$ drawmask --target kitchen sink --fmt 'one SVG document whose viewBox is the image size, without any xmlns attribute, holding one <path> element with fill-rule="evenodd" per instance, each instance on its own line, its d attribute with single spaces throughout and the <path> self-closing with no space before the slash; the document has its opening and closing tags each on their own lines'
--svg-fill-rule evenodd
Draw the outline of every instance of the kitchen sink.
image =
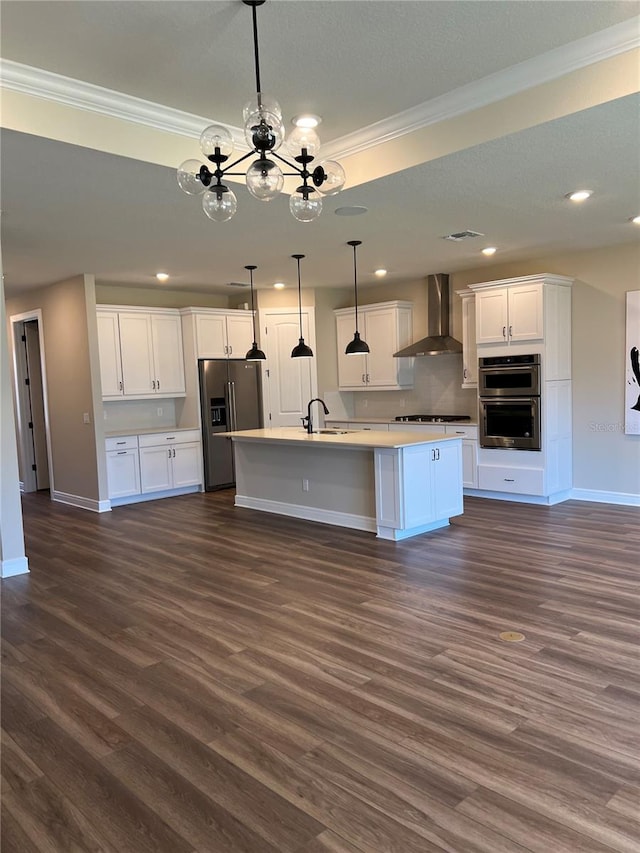
<svg viewBox="0 0 640 853">
<path fill-rule="evenodd" d="M 351 433 L 357 431 L 355 430 L 331 429 L 320 429 L 322 430 L 314 431 L 314 433 L 328 435 L 339 435 Z"/>
</svg>

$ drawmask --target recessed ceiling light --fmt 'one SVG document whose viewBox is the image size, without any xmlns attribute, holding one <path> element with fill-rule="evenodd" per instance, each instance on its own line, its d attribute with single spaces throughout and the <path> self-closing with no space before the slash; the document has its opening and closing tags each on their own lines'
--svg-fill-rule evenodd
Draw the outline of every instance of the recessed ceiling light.
<svg viewBox="0 0 640 853">
<path fill-rule="evenodd" d="M 314 114 L 300 114 L 292 118 L 291 123 L 296 127 L 311 129 L 316 128 L 322 121 L 321 117 Z"/>
<path fill-rule="evenodd" d="M 335 214 L 341 216 L 356 216 L 364 214 L 368 212 L 368 208 L 361 206 L 347 206 L 343 207 L 340 207 L 335 210 Z"/>
<path fill-rule="evenodd" d="M 374 275 L 378 277 L 383 277 L 387 275 L 387 270 L 382 268 L 374 270 Z"/>
<path fill-rule="evenodd" d="M 493 255 L 497 251 L 497 247 L 487 247 L 482 250 L 481 250 L 484 255 L 489 256 Z"/>
<path fill-rule="evenodd" d="M 640 215 L 632 217 L 631 216 L 630 220 L 633 224 L 640 225 Z"/>
<path fill-rule="evenodd" d="M 285 288 L 285 284 L 281 282 L 277 282 L 272 286 L 276 289 L 280 290 Z"/>
<path fill-rule="evenodd" d="M 169 275 L 166 273 L 160 272 L 156 274 L 156 276 L 157 280 L 161 282 L 165 282 L 169 279 Z"/>
<path fill-rule="evenodd" d="M 577 203 L 582 202 L 588 199 L 592 195 L 592 191 L 586 190 L 579 190 L 566 194 L 565 197 L 572 201 Z"/>
</svg>

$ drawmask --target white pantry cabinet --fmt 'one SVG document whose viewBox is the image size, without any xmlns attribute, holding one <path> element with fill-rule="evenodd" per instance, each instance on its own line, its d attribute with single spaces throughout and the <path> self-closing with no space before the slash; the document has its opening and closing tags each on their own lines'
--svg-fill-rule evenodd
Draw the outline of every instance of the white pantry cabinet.
<svg viewBox="0 0 640 853">
<path fill-rule="evenodd" d="M 337 339 L 338 383 L 340 390 L 399 390 L 413 387 L 413 358 L 394 358 L 393 354 L 410 343 L 412 332 L 412 304 L 407 302 L 394 301 L 385 303 L 375 303 L 358 308 L 358 325 L 361 338 L 368 344 L 370 351 L 367 355 L 345 355 L 345 348 L 353 338 L 355 327 L 355 308 L 335 310 Z"/>
<path fill-rule="evenodd" d="M 462 388 L 477 388 L 478 382 L 478 360 L 476 338 L 476 308 L 475 304 L 476 296 L 471 290 L 455 291 L 461 299 L 462 307 L 462 325 L 463 363 Z"/>
<path fill-rule="evenodd" d="M 164 491 L 202 483 L 202 459 L 200 437 L 197 430 L 181 431 L 140 435 L 138 439 L 140 450 L 140 463 L 141 493 L 146 493 Z"/>
<path fill-rule="evenodd" d="M 181 312 L 185 322 L 191 324 L 196 358 L 244 358 L 251 347 L 253 340 L 253 316 L 251 311 L 197 308 L 183 308 Z"/>
<path fill-rule="evenodd" d="M 182 343 L 182 335 L 179 312 L 171 309 L 123 308 L 99 306 L 97 312 L 99 350 L 103 400 L 113 400 L 127 398 L 141 399 L 155 396 L 170 397 L 183 396 L 185 391 L 184 361 Z"/>
</svg>

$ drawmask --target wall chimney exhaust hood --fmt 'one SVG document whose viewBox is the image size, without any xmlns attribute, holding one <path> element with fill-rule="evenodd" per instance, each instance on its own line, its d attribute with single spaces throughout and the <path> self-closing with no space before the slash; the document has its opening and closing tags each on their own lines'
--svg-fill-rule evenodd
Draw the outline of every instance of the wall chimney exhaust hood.
<svg viewBox="0 0 640 853">
<path fill-rule="evenodd" d="M 440 273 L 427 275 L 427 326 L 428 336 L 406 347 L 398 352 L 394 353 L 394 357 L 414 357 L 458 353 L 462 353 L 462 344 L 449 335 L 449 275 Z"/>
</svg>

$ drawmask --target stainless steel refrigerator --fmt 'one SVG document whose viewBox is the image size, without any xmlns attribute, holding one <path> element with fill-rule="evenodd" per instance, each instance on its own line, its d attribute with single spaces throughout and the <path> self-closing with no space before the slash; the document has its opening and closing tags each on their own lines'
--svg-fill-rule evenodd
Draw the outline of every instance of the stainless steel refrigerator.
<svg viewBox="0 0 640 853">
<path fill-rule="evenodd" d="M 263 426 L 262 403 L 261 363 L 242 360 L 214 359 L 200 359 L 198 363 L 201 401 L 205 477 L 205 489 L 209 491 L 232 486 L 235 481 L 232 440 L 219 434 L 233 430 L 257 429 Z"/>
</svg>

